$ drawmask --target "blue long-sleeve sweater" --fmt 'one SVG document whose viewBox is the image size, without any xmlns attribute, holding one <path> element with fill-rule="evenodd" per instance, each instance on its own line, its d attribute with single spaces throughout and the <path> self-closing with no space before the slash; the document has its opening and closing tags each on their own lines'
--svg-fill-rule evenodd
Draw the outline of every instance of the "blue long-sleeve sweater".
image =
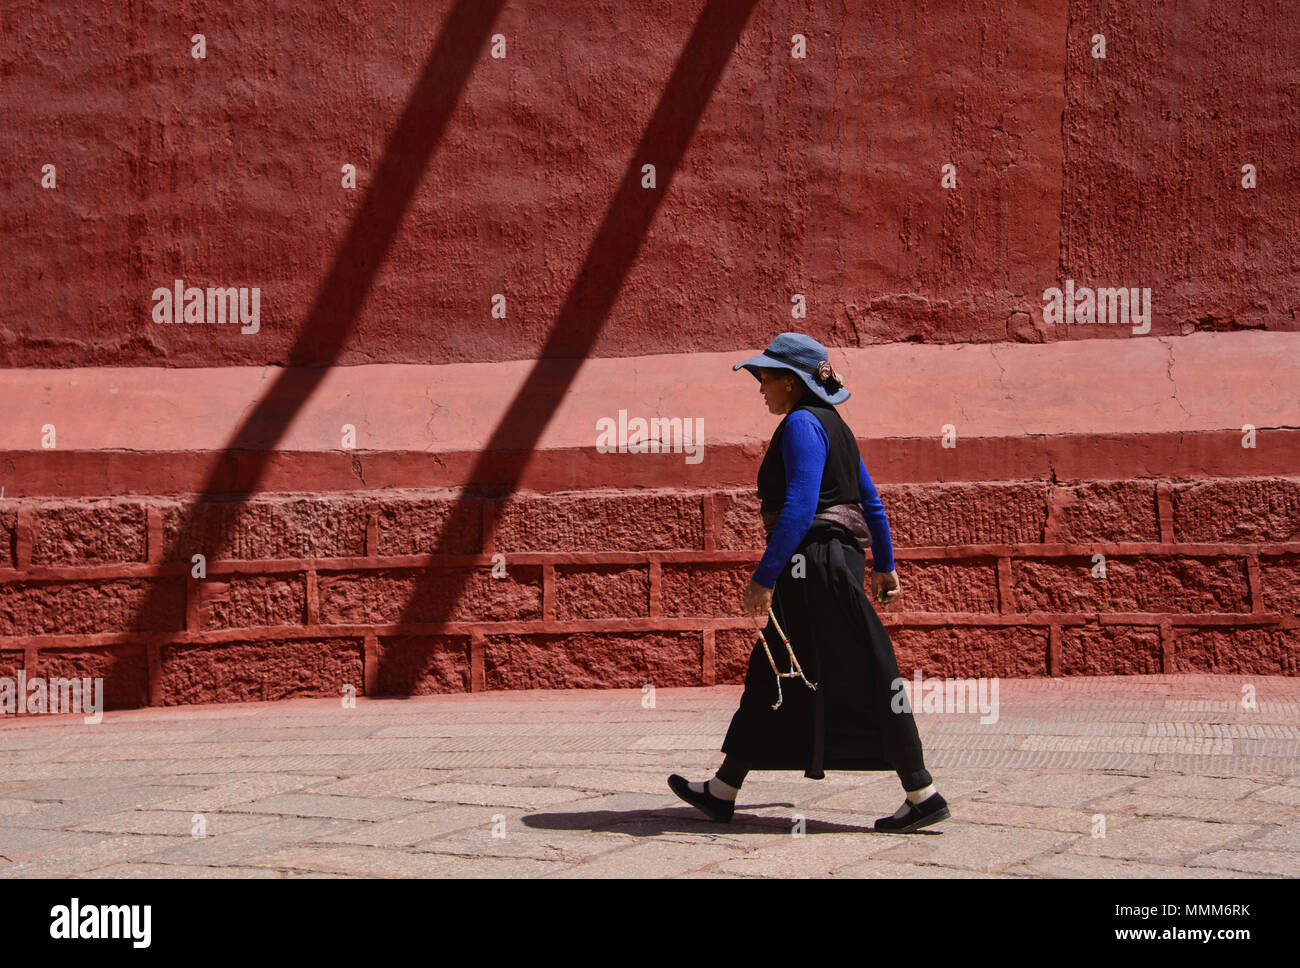
<svg viewBox="0 0 1300 968">
<path fill-rule="evenodd" d="M 820 494 L 822 473 L 829 450 L 829 440 L 819 420 L 807 410 L 795 410 L 787 419 L 781 445 L 786 473 L 786 498 L 763 556 L 752 578 L 762 587 L 771 588 L 812 524 Z M 873 570 L 881 573 L 895 570 L 891 538 L 884 507 L 860 457 L 859 484 L 863 499 L 861 504 L 872 539 Z"/>
</svg>

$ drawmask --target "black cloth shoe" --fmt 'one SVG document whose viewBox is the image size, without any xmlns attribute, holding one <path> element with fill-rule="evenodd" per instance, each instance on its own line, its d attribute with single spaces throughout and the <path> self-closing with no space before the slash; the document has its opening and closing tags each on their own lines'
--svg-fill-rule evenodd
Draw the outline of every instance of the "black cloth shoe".
<svg viewBox="0 0 1300 968">
<path fill-rule="evenodd" d="M 688 785 L 688 781 L 680 775 L 674 774 L 668 778 L 668 784 L 674 793 L 686 802 L 705 813 L 709 818 L 719 822 L 730 822 L 734 812 L 734 802 L 713 796 L 708 789 L 708 781 L 705 781 L 705 790 L 701 793 L 696 793 Z"/>
<path fill-rule="evenodd" d="M 918 805 L 905 800 L 908 811 L 903 817 L 896 819 L 892 816 L 877 819 L 874 824 L 874 831 L 881 832 L 908 833 L 951 817 L 951 815 L 945 800 L 936 792 Z"/>
</svg>

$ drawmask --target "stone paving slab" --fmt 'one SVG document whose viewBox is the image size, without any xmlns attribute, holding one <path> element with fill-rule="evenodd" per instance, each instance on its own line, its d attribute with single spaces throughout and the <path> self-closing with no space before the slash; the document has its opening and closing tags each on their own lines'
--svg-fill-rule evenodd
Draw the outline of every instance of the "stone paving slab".
<svg viewBox="0 0 1300 968">
<path fill-rule="evenodd" d="M 113 779 L 126 776 L 154 776 L 161 772 L 175 772 L 161 770 L 160 762 L 139 761 L 135 762 L 101 763 L 70 763 L 46 762 L 0 766 L 0 782 L 75 779 Z"/>
<path fill-rule="evenodd" d="M 88 785 L 81 796 L 57 802 L 43 804 L 36 808 L 8 818 L 7 825 L 48 829 L 70 828 L 82 821 L 124 810 L 154 804 L 187 792 L 184 787 L 142 786 L 124 787 L 96 794 Z"/>
<path fill-rule="evenodd" d="M 744 854 L 744 849 L 720 844 L 696 844 L 657 840 L 648 840 L 551 873 L 545 876 L 560 878 L 623 878 L 670 877 L 691 871 L 706 870 L 714 865 Z"/>
<path fill-rule="evenodd" d="M 1279 785 L 1254 793 L 1253 797 L 1259 800 L 1289 805 L 1295 807 L 1300 807 L 1300 788 L 1293 784 L 1279 784 Z"/>
<path fill-rule="evenodd" d="M 205 777 L 205 782 L 215 780 L 210 787 L 190 790 L 179 796 L 157 802 L 153 805 L 160 809 L 202 812 L 220 810 L 287 792 L 313 787 L 318 784 L 337 780 L 335 776 L 308 774 L 259 775 L 244 776 L 233 774 L 224 776 L 216 775 Z"/>
<path fill-rule="evenodd" d="M 923 737 L 933 736 L 937 738 L 953 736 L 1026 734 L 1033 733 L 1040 736 L 1137 736 L 1150 735 L 1148 726 L 1141 722 L 1062 721 L 1046 722 L 1040 718 L 1028 719 L 1022 716 L 1010 717 L 1004 712 L 998 723 L 982 724 L 975 718 L 952 717 L 952 721 L 929 725 L 923 729 L 917 726 Z"/>
<path fill-rule="evenodd" d="M 101 837 L 93 843 L 69 846 L 32 856 L 3 869 L 3 876 L 46 878 L 78 875 L 113 863 L 137 861 L 150 854 L 167 850 L 189 839 L 181 836 L 149 835 L 128 835 Z"/>
<path fill-rule="evenodd" d="M 1291 851 L 1300 851 L 1300 827 L 1293 826 L 1279 826 L 1254 842 L 1252 846 L 1271 849 Z"/>
<path fill-rule="evenodd" d="M 323 740 L 353 740 L 363 737 L 376 737 L 390 735 L 387 730 L 376 723 L 367 724 L 357 723 L 345 725 L 337 724 L 331 725 L 323 721 L 318 725 L 307 727 L 299 726 L 270 729 L 245 728 L 218 730 L 201 737 L 199 741 L 205 743 L 232 743 L 253 742 L 270 744 L 276 742 L 300 739 L 316 742 Z M 391 737 L 400 738 L 404 735 L 419 735 L 395 733 Z"/>
<path fill-rule="evenodd" d="M 967 798 L 962 800 L 953 816 L 972 823 L 1024 827 L 1071 833 L 1090 833 L 1096 824 L 1095 816 L 1106 811 L 1098 808 L 1075 809 L 1008 802 L 992 802 L 974 798 Z M 1138 818 L 1117 812 L 1114 816 L 1107 816 L 1106 823 L 1111 827 L 1133 822 Z"/>
<path fill-rule="evenodd" d="M 1087 811 L 1088 815 L 1105 815 L 1109 824 L 1115 822 L 1116 818 L 1178 817 L 1217 822 L 1231 822 L 1277 824 L 1287 823 L 1295 814 L 1284 806 L 1256 800 L 1221 800 L 1202 797 L 1175 797 L 1153 796 L 1141 793 L 1129 793 L 1119 796 L 1105 797 L 1092 801 Z"/>
<path fill-rule="evenodd" d="M 1274 773 L 1280 758 L 1276 756 L 1249 755 L 1241 751 L 1232 755 L 1218 756 L 1175 754 L 1160 754 L 1155 757 L 1153 772 L 1168 774 L 1196 774 L 1254 776 Z M 1287 757 L 1282 761 L 1294 761 L 1296 757 Z"/>
<path fill-rule="evenodd" d="M 474 824 L 417 844 L 414 849 L 423 852 L 457 855 L 463 857 L 517 857 L 569 863 L 578 863 L 629 846 L 638 839 L 633 835 L 605 829 L 600 837 L 590 836 L 587 831 L 529 825 L 523 821 L 524 814 L 520 811 L 502 811 L 493 813 L 488 821 Z"/>
<path fill-rule="evenodd" d="M 69 829 L 81 831 L 118 834 L 149 834 L 179 836 L 194 836 L 194 829 L 202 829 L 206 836 L 218 836 L 271 822 L 276 818 L 250 814 L 205 814 L 171 810 L 140 809 L 102 816 L 74 825 Z M 201 817 L 201 826 L 195 821 Z"/>
<path fill-rule="evenodd" d="M 920 878 L 925 879 L 1013 879 L 1014 875 L 1006 873 L 997 874 L 983 873 L 956 867 L 947 867 L 935 864 L 901 864 L 869 859 L 839 870 L 837 877 L 845 878 L 912 879 Z"/>
<path fill-rule="evenodd" d="M 433 809 L 424 809 L 399 817 L 356 826 L 348 830 L 316 836 L 313 842 L 414 848 L 418 845 L 446 834 L 471 828 L 488 830 L 493 823 L 493 816 L 501 811 L 497 807 L 449 805 Z"/>
<path fill-rule="evenodd" d="M 1300 727 L 1282 724 L 1226 724 L 1216 722 L 1212 723 L 1152 723 L 1147 725 L 1145 736 L 1175 736 L 1261 738 L 1285 738 L 1300 739 Z"/>
<path fill-rule="evenodd" d="M 391 797 L 339 796 L 308 793 L 291 793 L 226 807 L 227 812 L 261 814 L 271 814 L 302 818 L 319 817 L 368 821 L 383 820 L 418 812 L 422 805 L 409 800 Z"/>
<path fill-rule="evenodd" d="M 328 780 L 308 788 L 311 793 L 329 795 L 363 797 L 392 795 L 459 777 L 435 769 L 403 768 L 360 773 L 350 777 Z"/>
<path fill-rule="evenodd" d="M 1023 750 L 1113 752 L 1213 754 L 1233 753 L 1234 741 L 1229 738 L 1160 737 L 1116 737 L 1031 735 L 1021 741 L 1015 748 Z"/>
<path fill-rule="evenodd" d="M 106 838 L 103 834 L 73 831 L 0 826 L 0 859 L 10 864 L 30 858 L 41 856 L 67 846 L 79 846 L 96 843 Z M 0 868 L 0 877 L 5 873 Z"/>
<path fill-rule="evenodd" d="M 1289 857 L 1273 851 L 1257 850 L 1247 848 L 1206 853 L 1188 862 L 1192 868 L 1206 867 L 1227 871 L 1236 871 L 1290 877 L 1295 877 L 1300 870 L 1300 859 L 1293 855 Z"/>
<path fill-rule="evenodd" d="M 1071 773 L 1056 772 L 1033 774 L 1019 780 L 999 785 L 978 793 L 979 799 L 1048 807 L 1081 808 L 1097 798 L 1126 791 L 1135 785 L 1143 777 L 1132 774 L 1100 773 Z"/>
<path fill-rule="evenodd" d="M 335 819 L 293 819 L 278 820 L 218 837 L 190 838 L 188 842 L 149 854 L 145 859 L 148 863 L 212 866 L 217 867 L 245 863 L 248 858 L 257 853 L 282 846 L 304 843 L 319 835 L 351 829 L 357 826 L 357 822 Z"/>
<path fill-rule="evenodd" d="M 629 767 L 622 770 L 579 769 L 549 770 L 490 768 L 463 770 L 456 779 L 473 784 L 516 785 L 534 787 L 555 787 L 584 792 L 618 792 L 659 794 L 667 789 L 666 776 L 661 769 L 639 770 Z"/>
<path fill-rule="evenodd" d="M 18 781 L 0 784 L 0 797 L 12 793 L 20 793 L 22 798 L 34 801 L 62 801 L 87 795 L 91 793 L 100 794 L 125 787 L 131 787 L 139 784 L 139 780 L 133 777 L 112 777 L 95 780 L 92 788 L 81 780 L 35 781 Z M 176 785 L 172 779 L 158 781 L 161 786 L 171 786 Z"/>
<path fill-rule="evenodd" d="M 132 864 L 119 864 L 99 868 L 89 876 L 97 878 L 128 879 L 169 879 L 182 878 L 215 879 L 281 879 L 294 876 L 288 873 L 267 868 L 231 866 L 220 867 L 208 866 L 191 866 L 140 862 Z"/>
<path fill-rule="evenodd" d="M 97 726 L 75 717 L 25 716 L 0 719 L 0 877 L 562 877 L 855 878 L 950 877 L 1231 878 L 1300 877 L 1300 679 L 1252 676 L 1257 708 L 1241 709 L 1242 676 L 1195 676 L 1001 680 L 998 719 L 981 724 L 979 714 L 918 714 L 928 764 L 953 818 L 912 835 L 877 834 L 871 823 L 898 808 L 903 793 L 893 773 L 839 771 L 812 782 L 799 771 L 754 771 L 742 788 L 732 824 L 715 824 L 667 790 L 669 772 L 705 780 L 722 760 L 720 746 L 739 697 L 740 687 L 657 688 L 655 707 L 644 708 L 640 689 L 531 691 L 362 700 L 347 710 L 335 699 L 141 709 L 107 713 Z M 207 836 L 194 837 L 196 814 Z"/>
<path fill-rule="evenodd" d="M 948 748 L 940 747 L 934 752 L 933 763 L 940 768 L 957 766 L 1019 769 L 1033 771 L 1049 770 L 1086 772 L 1108 770 L 1150 772 L 1156 769 L 1157 754 L 1139 754 L 1105 750 L 1044 751 L 1040 750 Z"/>
<path fill-rule="evenodd" d="M 1069 853 L 1107 856 L 1125 859 L 1147 859 L 1174 862 L 1193 863 L 1198 854 L 1223 848 L 1249 839 L 1260 830 L 1248 824 L 1221 823 L 1196 819 L 1162 817 L 1146 819 L 1119 827 L 1108 827 L 1106 836 L 1079 840 L 1069 846 Z"/>
<path fill-rule="evenodd" d="M 1183 776 L 1179 775 L 1166 775 L 1141 780 L 1133 785 L 1133 792 L 1142 796 L 1203 798 L 1218 801 L 1240 799 L 1258 791 L 1274 787 L 1283 778 L 1279 776 L 1271 779 L 1261 777 L 1253 779 L 1204 775 Z"/>
<path fill-rule="evenodd" d="M 249 858 L 248 864 L 282 870 L 374 877 L 457 877 L 484 878 L 549 876 L 562 866 L 559 862 L 549 862 L 526 858 L 506 858 L 486 856 L 471 858 L 425 853 L 416 854 L 367 846 L 342 846 L 300 845 L 263 853 Z"/>
<path fill-rule="evenodd" d="M 879 859 L 897 862 L 917 862 L 997 874 L 1010 865 L 1020 863 L 1044 854 L 1061 852 L 1080 839 L 1080 834 L 1056 830 L 963 822 L 954 817 L 945 823 L 943 830 L 902 838 L 905 842 L 893 846 L 879 854 Z"/>
<path fill-rule="evenodd" d="M 551 804 L 570 802 L 582 796 L 576 791 L 549 787 L 503 786 L 485 784 L 443 783 L 414 789 L 407 792 L 406 796 L 429 802 L 442 802 L 504 807 L 539 807 Z"/>
<path fill-rule="evenodd" d="M 1108 858 L 1062 854 L 1049 854 L 1031 860 L 1022 865 L 1013 865 L 1003 871 L 1007 874 L 1035 877 L 1080 878 L 1166 879 L 1248 879 L 1266 876 L 1226 869 L 1122 860 Z"/>
<path fill-rule="evenodd" d="M 865 856 L 892 848 L 894 844 L 882 835 L 851 832 L 846 833 L 834 832 L 809 835 L 805 831 L 802 836 L 789 835 L 772 838 L 773 842 L 747 851 L 714 867 L 716 871 L 752 877 L 830 877 L 862 861 Z"/>
</svg>

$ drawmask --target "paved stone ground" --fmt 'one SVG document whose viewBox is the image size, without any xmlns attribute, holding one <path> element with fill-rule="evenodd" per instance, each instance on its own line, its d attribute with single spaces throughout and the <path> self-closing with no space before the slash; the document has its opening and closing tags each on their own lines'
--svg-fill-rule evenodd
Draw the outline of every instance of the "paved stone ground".
<svg viewBox="0 0 1300 968">
<path fill-rule="evenodd" d="M 870 824 L 901 804 L 901 787 L 893 773 L 830 773 L 820 782 L 793 772 L 754 772 L 745 783 L 732 825 L 715 824 L 675 798 L 665 784 L 669 772 L 704 780 L 723 758 L 718 750 L 741 687 L 658 689 L 653 708 L 644 708 L 641 690 L 535 691 L 358 701 L 351 709 L 332 699 L 109 712 L 97 726 L 75 717 L 10 716 L 0 721 L 0 877 L 920 877 L 1295 877 L 1300 862 L 1300 679 L 1229 676 L 1144 676 L 1000 682 L 998 720 L 982 725 L 977 714 L 917 714 L 929 765 L 953 818 L 913 835 L 876 834 Z M 1256 689 L 1257 709 L 1242 709 L 1243 684 Z"/>
</svg>

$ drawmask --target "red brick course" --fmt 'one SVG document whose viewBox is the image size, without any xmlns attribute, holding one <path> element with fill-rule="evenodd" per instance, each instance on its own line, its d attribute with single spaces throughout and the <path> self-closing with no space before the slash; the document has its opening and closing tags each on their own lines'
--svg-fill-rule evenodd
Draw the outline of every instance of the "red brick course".
<svg viewBox="0 0 1300 968">
<path fill-rule="evenodd" d="M 104 675 L 109 707 L 338 694 L 350 683 L 359 694 L 415 694 L 496 689 L 739 683 L 755 639 L 753 624 L 739 613 L 741 593 L 763 548 L 752 490 L 570 493 L 470 499 L 460 512 L 446 495 L 265 495 L 237 505 L 206 506 L 187 542 L 174 530 L 178 501 L 154 498 L 67 502 L 22 499 L 8 514 L 20 539 L 17 562 L 0 568 L 0 669 L 47 675 Z M 1277 479 L 1176 482 L 1133 481 L 912 484 L 882 486 L 905 596 L 896 610 L 883 611 L 904 675 L 1015 676 L 1145 674 L 1180 671 L 1295 674 L 1300 650 L 1300 480 Z M 212 548 L 215 534 L 232 550 L 206 561 L 206 577 L 193 577 L 189 554 Z M 163 609 L 134 615 L 153 583 L 164 585 Z M 174 551 L 162 562 L 160 538 Z M 1107 573 L 1093 576 L 1102 555 Z"/>
</svg>

